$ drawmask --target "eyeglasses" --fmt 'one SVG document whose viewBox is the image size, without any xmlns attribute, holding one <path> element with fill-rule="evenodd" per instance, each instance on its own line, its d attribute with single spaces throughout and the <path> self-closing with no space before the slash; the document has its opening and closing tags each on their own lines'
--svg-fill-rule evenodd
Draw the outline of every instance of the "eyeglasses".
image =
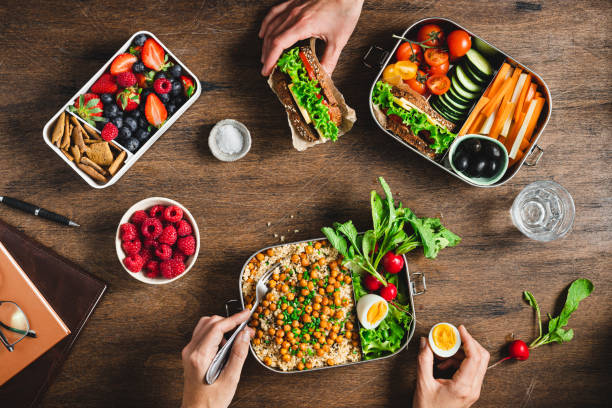
<svg viewBox="0 0 612 408">
<path fill-rule="evenodd" d="M 0 341 L 6 348 L 10 352 L 14 351 L 14 346 L 26 337 L 36 338 L 37 336 L 35 332 L 29 328 L 29 323 L 25 314 L 19 306 L 15 302 L 9 301 L 0 301 Z"/>
</svg>

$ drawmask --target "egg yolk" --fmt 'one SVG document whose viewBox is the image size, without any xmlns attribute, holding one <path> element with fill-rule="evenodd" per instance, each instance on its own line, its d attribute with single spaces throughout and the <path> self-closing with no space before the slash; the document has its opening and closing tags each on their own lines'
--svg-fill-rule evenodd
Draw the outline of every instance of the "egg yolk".
<svg viewBox="0 0 612 408">
<path fill-rule="evenodd" d="M 454 330 L 450 326 L 443 324 L 435 327 L 432 334 L 433 340 L 435 345 L 441 349 L 446 351 L 451 349 L 456 343 L 456 338 Z"/>
<path fill-rule="evenodd" d="M 386 306 L 385 302 L 379 301 L 371 306 L 367 314 L 367 321 L 372 324 L 373 324 L 382 319 L 385 315 L 387 306 Z"/>
</svg>

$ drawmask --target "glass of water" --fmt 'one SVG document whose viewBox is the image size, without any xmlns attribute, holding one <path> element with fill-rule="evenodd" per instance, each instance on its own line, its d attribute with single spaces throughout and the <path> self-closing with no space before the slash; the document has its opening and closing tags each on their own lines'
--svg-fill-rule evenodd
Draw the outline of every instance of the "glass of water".
<svg viewBox="0 0 612 408">
<path fill-rule="evenodd" d="M 559 184 L 552 181 L 537 181 L 524 188 L 514 200 L 511 210 L 511 215 L 513 223 L 523 234 L 532 239 L 547 242 L 563 237 L 571 230 L 575 216 L 575 209 L 574 202 L 569 192 Z"/>
</svg>

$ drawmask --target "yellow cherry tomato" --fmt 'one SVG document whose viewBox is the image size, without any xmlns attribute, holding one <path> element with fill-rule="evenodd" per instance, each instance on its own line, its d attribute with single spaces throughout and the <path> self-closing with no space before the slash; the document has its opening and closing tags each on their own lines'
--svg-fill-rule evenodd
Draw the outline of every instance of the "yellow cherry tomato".
<svg viewBox="0 0 612 408">
<path fill-rule="evenodd" d="M 402 77 L 399 71 L 396 67 L 396 64 L 389 64 L 384 70 L 382 76 L 383 76 L 383 80 L 388 83 L 395 86 L 399 86 L 402 82 Z"/>
<path fill-rule="evenodd" d="M 417 64 L 411 61 L 398 61 L 395 65 L 396 70 L 398 71 L 403 80 L 409 80 L 415 78 L 417 73 L 418 68 Z"/>
</svg>

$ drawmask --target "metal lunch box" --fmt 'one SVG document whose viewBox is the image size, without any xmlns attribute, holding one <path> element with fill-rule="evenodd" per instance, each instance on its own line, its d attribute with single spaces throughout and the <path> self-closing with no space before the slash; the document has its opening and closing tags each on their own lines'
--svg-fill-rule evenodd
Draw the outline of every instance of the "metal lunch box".
<svg viewBox="0 0 612 408">
<path fill-rule="evenodd" d="M 98 189 L 104 188 L 112 185 L 118 181 L 127 171 L 155 142 L 195 101 L 201 94 L 201 85 L 197 77 L 153 34 L 147 31 L 140 31 L 133 34 L 95 75 L 47 122 L 43 129 L 43 138 L 48 146 L 58 154 L 72 169 L 92 187 Z M 59 148 L 52 144 L 49 136 L 51 131 L 51 128 L 62 112 L 74 116 L 83 124 L 87 123 L 77 115 L 68 111 L 68 107 L 71 106 L 79 95 L 86 93 L 102 74 L 104 74 L 114 59 L 119 55 L 127 51 L 134 38 L 140 34 L 145 34 L 153 38 L 176 63 L 193 79 L 196 88 L 194 93 L 155 133 L 136 153 L 132 153 L 116 142 L 112 144 L 126 153 L 126 157 L 121 167 L 114 176 L 109 179 L 105 184 L 99 184 L 79 168 L 62 153 Z M 99 134 L 99 130 L 95 129 Z"/>
<path fill-rule="evenodd" d="M 426 292 L 425 275 L 419 272 L 414 272 L 412 275 L 415 279 L 420 279 L 422 290 L 418 291 L 414 282 L 411 278 L 406 257 L 403 254 L 404 260 L 404 265 L 406 284 L 410 301 L 410 306 L 413 318 L 410 330 L 400 348 L 395 352 L 389 355 L 373 359 L 330 366 L 319 367 L 301 371 L 297 370 L 289 371 L 284 371 L 265 365 L 258 357 L 253 348 L 252 344 L 250 344 L 250 350 L 255 359 L 263 366 L 272 371 L 282 374 L 290 374 L 304 372 L 310 372 L 323 369 L 347 366 L 375 361 L 392 357 L 398 354 L 402 351 L 407 348 L 408 344 L 412 338 L 415 330 L 415 312 L 413 298 Z M 266 250 L 289 245 L 326 240 L 326 238 L 318 238 L 316 239 L 304 240 L 265 247 L 249 256 L 242 269 L 239 276 L 239 289 L 241 310 L 245 308 L 245 304 L 242 289 L 243 275 L 247 269 L 248 264 L 258 253 L 265 252 Z M 234 301 L 230 301 L 226 303 L 226 312 L 229 316 L 229 303 Z M 357 318 L 357 325 L 360 325 Z"/>
<path fill-rule="evenodd" d="M 544 129 L 550 118 L 552 108 L 550 90 L 546 84 L 539 75 L 510 56 L 450 19 L 435 17 L 420 20 L 414 23 L 402 33 L 402 37 L 409 38 L 414 32 L 415 28 L 423 24 L 437 24 L 443 27 L 463 30 L 473 37 L 477 38 L 498 52 L 512 64 L 523 69 L 526 73 L 531 73 L 535 82 L 541 87 L 546 101 L 545 108 L 538 121 L 529 150 L 511 170 L 506 172 L 499 181 L 491 185 L 479 185 L 457 175 L 446 162 L 449 148 L 439 162 L 431 159 L 423 154 L 399 137 L 383 127 L 375 117 L 371 101 L 376 82 L 382 77 L 382 72 L 394 57 L 397 49 L 403 41 L 399 39 L 391 51 L 387 51 L 377 46 L 370 47 L 364 56 L 363 61 L 366 66 L 371 68 L 376 64 L 380 69 L 373 82 L 369 95 L 369 104 L 372 117 L 381 130 L 408 148 L 448 173 L 469 184 L 478 187 L 495 187 L 506 183 L 518 172 L 523 165 L 535 167 L 542 156 L 544 151 L 537 143 Z M 485 90 L 490 86 L 498 71 L 498 66 Z M 474 102 L 468 113 L 468 118 L 476 104 Z M 369 59 L 375 59 L 374 64 L 370 63 Z M 457 143 L 458 137 L 453 143 Z"/>
</svg>

